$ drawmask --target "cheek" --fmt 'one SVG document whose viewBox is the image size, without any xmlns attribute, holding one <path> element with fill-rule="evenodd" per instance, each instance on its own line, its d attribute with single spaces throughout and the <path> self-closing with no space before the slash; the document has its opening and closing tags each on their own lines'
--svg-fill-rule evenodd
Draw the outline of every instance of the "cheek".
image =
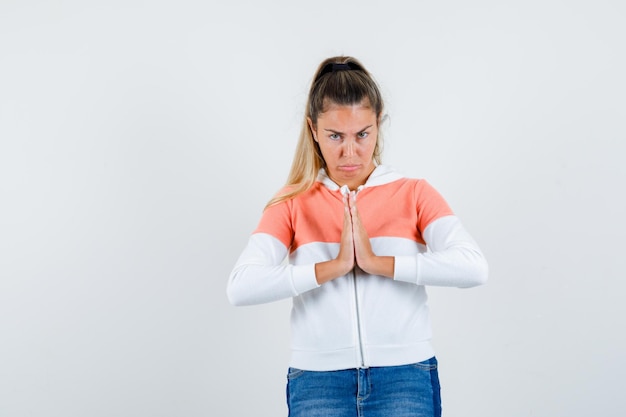
<svg viewBox="0 0 626 417">
<path fill-rule="evenodd" d="M 319 143 L 320 148 L 321 152 L 325 155 L 329 155 L 330 156 L 338 152 L 339 148 L 338 146 L 334 146 L 334 144 L 330 143 Z"/>
<path fill-rule="evenodd" d="M 363 148 L 365 152 L 370 153 L 370 154 L 373 153 L 376 146 L 376 139 L 372 139 L 374 140 L 368 141 L 368 142 Z"/>
</svg>

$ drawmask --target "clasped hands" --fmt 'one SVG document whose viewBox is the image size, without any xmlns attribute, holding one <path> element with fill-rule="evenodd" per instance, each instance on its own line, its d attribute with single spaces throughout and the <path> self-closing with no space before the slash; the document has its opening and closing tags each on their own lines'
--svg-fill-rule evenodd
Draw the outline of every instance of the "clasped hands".
<svg viewBox="0 0 626 417">
<path fill-rule="evenodd" d="M 344 275 L 351 271 L 356 266 L 370 274 L 393 278 L 394 268 L 394 256 L 376 256 L 372 249 L 368 234 L 361 221 L 356 202 L 356 192 L 352 191 L 343 195 L 344 212 L 343 225 L 339 253 L 335 259 L 315 264 L 316 279 L 319 285 Z"/>
</svg>

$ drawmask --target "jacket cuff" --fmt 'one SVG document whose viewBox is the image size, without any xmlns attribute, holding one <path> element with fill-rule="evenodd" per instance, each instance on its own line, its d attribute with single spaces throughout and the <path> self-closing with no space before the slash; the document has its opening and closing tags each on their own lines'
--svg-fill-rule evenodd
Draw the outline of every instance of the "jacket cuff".
<svg viewBox="0 0 626 417">
<path fill-rule="evenodd" d="M 417 284 L 417 260 L 416 256 L 396 256 L 394 260 L 394 280 L 399 281 Z"/>
<path fill-rule="evenodd" d="M 315 272 L 315 264 L 311 264 L 309 265 L 305 265 L 293 266 L 292 271 L 292 282 L 293 288 L 296 292 L 295 296 L 319 287 L 316 277 Z"/>
</svg>

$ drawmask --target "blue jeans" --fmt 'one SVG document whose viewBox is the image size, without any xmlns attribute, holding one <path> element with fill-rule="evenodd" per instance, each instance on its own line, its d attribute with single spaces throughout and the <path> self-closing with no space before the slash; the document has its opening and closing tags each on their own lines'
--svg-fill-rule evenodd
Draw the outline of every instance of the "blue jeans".
<svg viewBox="0 0 626 417">
<path fill-rule="evenodd" d="M 441 417 L 441 409 L 440 388 L 437 367 L 437 361 L 435 357 L 425 361 L 408 365 L 334 371 L 306 371 L 289 367 L 287 389 L 287 401 L 290 417 Z"/>
</svg>

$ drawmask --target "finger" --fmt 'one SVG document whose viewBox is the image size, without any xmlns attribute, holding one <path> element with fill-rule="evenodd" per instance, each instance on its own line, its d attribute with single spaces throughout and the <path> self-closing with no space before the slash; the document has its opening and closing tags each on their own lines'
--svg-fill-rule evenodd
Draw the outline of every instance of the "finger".
<svg viewBox="0 0 626 417">
<path fill-rule="evenodd" d="M 349 195 L 349 205 L 352 213 L 356 212 L 356 193 L 353 191 L 351 191 Z"/>
<path fill-rule="evenodd" d="M 353 264 L 355 255 L 354 252 L 353 231 L 352 218 L 350 211 L 349 203 L 349 199 L 348 195 L 343 195 L 344 209 L 344 215 L 343 228 L 341 236 L 341 243 L 339 257 L 350 260 Z"/>
<path fill-rule="evenodd" d="M 348 194 L 344 194 L 343 198 L 344 208 L 344 222 L 342 235 L 351 235 L 352 231 L 352 218 L 350 210 L 349 201 L 349 196 Z"/>
</svg>

